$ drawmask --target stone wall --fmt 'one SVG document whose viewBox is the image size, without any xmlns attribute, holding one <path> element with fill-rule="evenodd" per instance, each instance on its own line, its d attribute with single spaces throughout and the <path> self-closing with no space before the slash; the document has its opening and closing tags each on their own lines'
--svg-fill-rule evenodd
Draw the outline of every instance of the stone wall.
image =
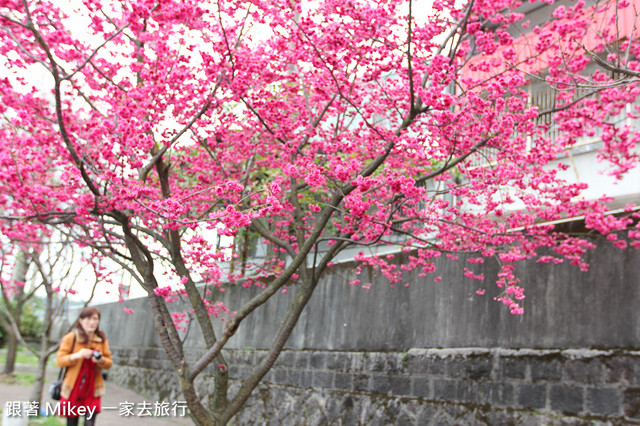
<svg viewBox="0 0 640 426">
<path fill-rule="evenodd" d="M 605 242 L 585 257 L 591 266 L 589 272 L 581 272 L 577 266 L 567 264 L 555 265 L 527 262 L 517 265 L 516 272 L 525 290 L 524 315 L 514 316 L 500 303 L 493 299 L 503 291 L 494 284 L 499 265 L 489 260 L 481 265 L 469 265 L 462 256 L 457 262 L 436 258 L 437 273 L 420 278 L 419 271 L 404 271 L 402 283 L 392 286 L 374 271 L 365 269 L 357 278 L 372 284 L 369 289 L 348 285 L 356 277 L 353 263 L 337 264 L 327 271 L 298 322 L 287 344 L 287 348 L 348 351 L 404 351 L 417 347 L 592 348 L 640 349 L 640 254 L 640 250 L 620 250 Z M 124 305 L 133 310 L 134 314 L 123 314 L 123 304 L 104 305 L 101 325 L 116 346 L 161 347 L 154 329 L 148 301 L 144 299 L 127 300 Z M 249 316 L 228 343 L 227 348 L 269 349 L 284 313 L 292 299 L 296 289 L 294 284 L 285 294 L 279 293 Z M 224 293 L 214 295 L 226 304 L 234 312 L 262 289 L 229 286 Z M 194 325 L 190 331 L 186 345 L 198 349 L 203 339 L 198 328 Z M 487 277 L 483 283 L 464 278 L 462 268 L 466 266 Z M 178 302 L 171 309 L 186 310 Z M 221 321 L 213 321 L 219 332 L 222 327 Z M 486 290 L 484 295 L 477 295 L 478 287 Z M 435 275 L 442 276 L 442 281 L 433 282 Z"/>
<path fill-rule="evenodd" d="M 438 259 L 440 283 L 408 271 L 403 278 L 412 285 L 393 287 L 367 269 L 360 278 L 373 283 L 369 290 L 348 285 L 354 277 L 354 264 L 344 263 L 331 268 L 311 299 L 277 363 L 254 394 L 234 424 L 416 424 L 586 424 L 640 424 L 640 250 L 621 251 L 603 243 L 588 258 L 592 269 L 586 274 L 573 265 L 549 265 L 530 262 L 518 266 L 518 274 L 527 292 L 524 316 L 511 316 L 502 305 L 492 299 L 501 291 L 492 283 L 498 267 L 490 262 L 480 266 L 487 279 L 484 284 L 462 278 L 464 258 L 457 263 Z M 134 314 L 123 314 L 123 304 L 102 305 L 102 328 L 108 333 L 116 364 L 110 379 L 156 399 L 179 400 L 177 381 L 154 330 L 147 299 L 125 301 Z M 230 341 L 225 353 L 233 380 L 242 376 L 262 357 L 273 338 L 282 315 L 296 290 L 294 285 L 254 312 Z M 229 288 L 222 297 L 233 312 L 260 289 Z M 194 324 L 185 343 L 192 361 L 204 352 L 200 332 Z M 211 394 L 212 384 L 206 369 L 199 383 L 204 395 Z M 479 286 L 486 289 L 484 297 L 475 293 Z"/>
<path fill-rule="evenodd" d="M 234 420 L 234 424 L 312 425 L 331 424 L 357 425 L 500 424 L 640 424 L 640 352 L 627 351 L 571 350 L 515 350 L 472 348 L 454 349 L 412 349 L 406 352 L 285 351 L 254 393 L 242 414 Z M 111 379 L 144 393 L 157 400 L 180 400 L 175 377 L 165 372 L 170 366 L 161 352 L 154 350 L 117 350 L 114 354 L 118 366 Z M 241 376 L 264 356 L 264 350 L 232 350 L 225 353 L 231 366 L 230 378 Z M 211 380 L 205 377 L 199 383 L 201 392 L 210 393 Z"/>
</svg>

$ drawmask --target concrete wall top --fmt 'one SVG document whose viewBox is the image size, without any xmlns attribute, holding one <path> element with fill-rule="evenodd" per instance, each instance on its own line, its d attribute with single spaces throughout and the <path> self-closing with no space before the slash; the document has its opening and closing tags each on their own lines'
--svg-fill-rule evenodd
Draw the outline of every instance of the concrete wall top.
<svg viewBox="0 0 640 426">
<path fill-rule="evenodd" d="M 617 348 L 640 349 L 640 250 L 619 250 L 605 242 L 587 256 L 591 270 L 582 273 L 576 266 L 565 264 L 553 265 L 530 262 L 518 266 L 517 273 L 526 292 L 524 316 L 512 316 L 502 303 L 492 300 L 502 291 L 494 285 L 498 265 L 488 262 L 481 265 L 486 278 L 486 283 L 464 279 L 462 261 L 438 260 L 438 274 L 444 279 L 433 283 L 433 276 L 420 278 L 417 271 L 405 272 L 405 282 L 411 282 L 410 286 L 399 285 L 392 287 L 383 278 L 374 276 L 372 271 L 365 270 L 359 278 L 373 283 L 369 290 L 347 284 L 355 277 L 352 264 L 336 265 L 328 272 L 316 291 L 287 344 L 290 349 L 313 349 L 363 351 L 402 351 L 417 347 L 587 348 Z M 147 299 L 134 299 L 127 302 L 102 305 L 102 326 L 113 346 L 158 347 L 160 343 L 153 326 L 150 308 Z M 276 332 L 280 321 L 295 292 L 295 286 L 291 286 L 286 294 L 279 293 L 244 322 L 228 346 L 232 348 L 267 349 Z M 232 288 L 221 294 L 232 312 L 260 289 Z M 188 346 L 201 347 L 202 337 L 194 322 L 188 337 Z M 486 294 L 481 296 L 475 292 L 479 287 L 486 288 Z M 134 310 L 133 315 L 122 312 L 124 306 Z M 221 331 L 222 323 L 214 319 L 217 328 Z"/>
</svg>

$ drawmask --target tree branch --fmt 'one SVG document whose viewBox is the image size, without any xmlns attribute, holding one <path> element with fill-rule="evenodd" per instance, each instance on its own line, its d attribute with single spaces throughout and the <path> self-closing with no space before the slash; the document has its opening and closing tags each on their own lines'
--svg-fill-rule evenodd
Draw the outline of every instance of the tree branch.
<svg viewBox="0 0 640 426">
<path fill-rule="evenodd" d="M 61 80 L 70 80 L 74 75 L 80 71 L 89 63 L 102 47 L 103 47 L 110 41 L 118 35 L 125 29 L 130 25 L 126 24 L 125 26 L 121 27 L 114 33 L 110 36 L 90 54 L 88 58 L 74 71 L 66 75 L 61 77 Z"/>
<path fill-rule="evenodd" d="M 439 169 L 415 180 L 417 184 L 418 183 L 424 182 L 449 170 L 467 158 L 485 145 L 493 138 L 498 134 L 491 134 L 475 144 L 468 152 L 452 161 L 447 163 Z"/>
<path fill-rule="evenodd" d="M 187 131 L 191 128 L 196 121 L 202 117 L 212 104 L 214 96 L 222 81 L 222 77 L 220 76 L 217 81 L 212 92 L 208 95 L 207 99 L 201 108 L 183 128 L 161 149 L 156 153 L 148 164 L 139 170 L 139 180 L 144 181 L 146 180 L 148 174 L 171 146 Z"/>
</svg>

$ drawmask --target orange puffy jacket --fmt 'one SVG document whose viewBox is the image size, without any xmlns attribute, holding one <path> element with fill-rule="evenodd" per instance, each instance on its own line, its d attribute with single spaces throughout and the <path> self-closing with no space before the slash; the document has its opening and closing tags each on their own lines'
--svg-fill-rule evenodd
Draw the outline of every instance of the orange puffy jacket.
<svg viewBox="0 0 640 426">
<path fill-rule="evenodd" d="M 109 369 L 112 364 L 111 354 L 109 349 L 109 345 L 107 340 L 95 335 L 90 343 L 80 341 L 80 337 L 75 330 L 63 336 L 57 352 L 56 362 L 59 367 L 67 369 L 63 382 L 61 390 L 61 396 L 65 398 L 69 397 L 81 370 L 83 359 L 71 361 L 70 356 L 83 348 L 87 348 L 101 352 L 103 355 L 100 360 L 96 363 L 96 371 L 94 396 L 97 397 L 104 395 L 105 390 L 104 381 L 101 372 L 102 369 Z"/>
</svg>

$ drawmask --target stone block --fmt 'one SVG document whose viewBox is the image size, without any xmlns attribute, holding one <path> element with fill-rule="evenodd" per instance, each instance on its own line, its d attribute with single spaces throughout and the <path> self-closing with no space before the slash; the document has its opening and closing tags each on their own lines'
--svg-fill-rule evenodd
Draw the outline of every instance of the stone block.
<svg viewBox="0 0 640 426">
<path fill-rule="evenodd" d="M 411 417 L 409 417 L 406 413 L 402 413 L 401 415 L 397 417 L 394 421 L 394 426 L 414 426 L 416 423 L 415 419 Z"/>
<path fill-rule="evenodd" d="M 166 358 L 166 354 L 162 349 L 156 348 L 151 348 L 145 347 L 147 348 L 139 348 L 137 356 L 144 359 L 159 359 Z"/>
<path fill-rule="evenodd" d="M 359 372 L 364 370 L 365 362 L 365 353 L 349 353 L 348 355 L 349 359 L 348 366 L 349 371 Z"/>
<path fill-rule="evenodd" d="M 325 369 L 326 361 L 326 354 L 322 352 L 313 352 L 310 356 L 309 365 L 311 369 L 321 369 L 319 370 Z"/>
<path fill-rule="evenodd" d="M 403 365 L 404 357 L 405 355 L 401 353 L 388 353 L 386 360 L 386 371 L 392 373 L 398 373 L 402 371 L 404 366 Z"/>
<path fill-rule="evenodd" d="M 426 377 L 421 377 L 412 377 L 411 380 L 413 384 L 413 393 L 416 397 L 429 399 L 433 398 L 432 387 L 431 381 Z"/>
<path fill-rule="evenodd" d="M 293 370 L 293 369 L 288 371 L 287 379 L 289 384 L 295 386 L 301 386 L 302 376 L 302 371 L 300 370 Z"/>
<path fill-rule="evenodd" d="M 236 362 L 243 364 L 254 365 L 255 363 L 255 351 L 250 349 L 248 350 L 235 350 L 233 351 Z"/>
<path fill-rule="evenodd" d="M 577 414 L 583 412 L 584 394 L 584 388 L 575 386 L 554 385 L 550 389 L 549 395 L 550 407 L 553 410 L 569 414 Z"/>
<path fill-rule="evenodd" d="M 408 354 L 406 360 L 406 372 L 412 375 L 419 374 L 425 374 L 429 373 L 429 360 L 426 356 L 422 355 L 416 355 Z"/>
<path fill-rule="evenodd" d="M 275 364 L 275 366 L 287 367 L 292 368 L 290 367 L 295 367 L 295 352 L 291 351 L 285 351 L 280 354 Z"/>
<path fill-rule="evenodd" d="M 409 353 L 404 357 L 403 364 L 404 369 L 403 372 L 413 375 L 414 374 L 427 374 L 444 377 L 447 376 L 447 365 L 451 358 L 422 354 L 413 354 Z"/>
<path fill-rule="evenodd" d="M 373 417 L 366 423 L 370 426 L 386 426 L 394 423 L 392 418 L 390 414 L 387 410 L 381 408 L 373 412 Z"/>
<path fill-rule="evenodd" d="M 546 407 L 547 389 L 545 385 L 541 384 L 521 384 L 518 388 L 518 406 L 531 409 L 541 409 Z"/>
<path fill-rule="evenodd" d="M 427 372 L 435 376 L 446 376 L 447 372 L 448 359 L 435 356 L 429 359 Z"/>
<path fill-rule="evenodd" d="M 544 423 L 537 422 L 535 423 L 531 423 L 516 421 L 514 421 L 513 415 L 507 412 L 499 411 L 491 411 L 486 414 L 485 420 L 487 425 L 496 426 L 512 426 L 516 425 L 521 426 L 536 426 L 547 425 Z"/>
<path fill-rule="evenodd" d="M 434 419 L 438 416 L 439 406 L 435 404 L 425 404 L 417 417 L 417 425 L 430 425 L 434 424 Z"/>
<path fill-rule="evenodd" d="M 333 388 L 333 384 L 334 374 L 333 372 L 325 371 L 313 371 L 313 386 L 316 388 L 323 388 L 327 389 L 329 388 Z"/>
<path fill-rule="evenodd" d="M 603 379 L 603 371 L 604 371 L 602 362 L 598 359 L 589 359 L 587 360 L 570 360 L 565 364 L 566 380 L 571 381 L 588 384 L 595 384 L 602 383 Z"/>
<path fill-rule="evenodd" d="M 603 416 L 618 415 L 621 413 L 622 401 L 620 390 L 615 388 L 595 388 L 587 390 L 587 410 L 590 414 L 603 415 Z"/>
<path fill-rule="evenodd" d="M 237 358 L 237 354 L 238 350 L 224 349 L 221 352 L 225 359 L 228 364 L 236 363 L 238 362 Z"/>
<path fill-rule="evenodd" d="M 388 394 L 391 388 L 390 383 L 390 378 L 385 375 L 373 375 L 371 378 L 371 392 L 382 395 Z"/>
<path fill-rule="evenodd" d="M 300 377 L 300 381 L 299 383 L 301 387 L 305 387 L 309 388 L 313 386 L 313 371 L 309 370 L 303 370 L 301 373 Z"/>
<path fill-rule="evenodd" d="M 562 380 L 563 366 L 559 359 L 555 357 L 547 357 L 543 358 L 534 358 L 529 361 L 531 377 L 532 380 L 558 381 Z"/>
<path fill-rule="evenodd" d="M 491 377 L 493 364 L 493 358 L 487 355 L 481 355 L 483 356 L 471 357 L 469 358 L 465 366 L 467 375 L 470 379 L 478 380 L 479 379 L 487 379 Z"/>
<path fill-rule="evenodd" d="M 342 402 L 341 406 L 343 411 L 347 411 L 353 409 L 355 404 L 354 405 L 354 400 L 352 396 L 351 395 L 347 395 Z"/>
<path fill-rule="evenodd" d="M 153 370 L 165 371 L 167 370 L 172 371 L 172 365 L 167 365 L 167 362 L 163 360 L 154 359 L 150 359 L 145 362 L 145 367 L 149 368 Z"/>
<path fill-rule="evenodd" d="M 309 352 L 304 351 L 300 351 L 296 353 L 295 367 L 299 369 L 307 369 L 309 366 L 309 360 L 310 356 Z"/>
<path fill-rule="evenodd" d="M 625 390 L 623 396 L 623 407 L 624 415 L 632 419 L 640 420 L 640 388 L 629 388 Z"/>
<path fill-rule="evenodd" d="M 520 357 L 508 357 L 506 358 L 501 358 L 499 364 L 499 374 L 500 378 L 523 379 L 526 377 L 526 373 L 528 364 L 527 360 Z"/>
<path fill-rule="evenodd" d="M 326 368 L 330 370 L 346 370 L 348 363 L 349 359 L 347 354 L 341 353 L 329 353 L 326 357 Z"/>
<path fill-rule="evenodd" d="M 394 395 L 403 396 L 407 396 L 412 395 L 411 378 L 404 376 L 391 376 L 391 393 Z"/>
<path fill-rule="evenodd" d="M 229 377 L 234 378 L 240 377 L 238 375 L 239 371 L 239 367 L 236 365 L 230 365 L 228 369 L 228 373 Z"/>
<path fill-rule="evenodd" d="M 352 375 L 347 373 L 336 372 L 334 378 L 334 388 L 342 390 L 351 390 L 353 385 L 351 384 L 353 383 L 352 379 Z"/>
<path fill-rule="evenodd" d="M 616 357 L 604 360 L 604 380 L 608 383 L 617 383 L 625 385 L 632 385 L 636 384 L 636 378 L 634 372 L 636 365 L 640 364 L 640 360 L 636 358 L 627 356 L 620 357 Z"/>
<path fill-rule="evenodd" d="M 437 379 L 433 381 L 433 395 L 434 399 L 448 401 L 458 401 L 458 386 L 457 388 L 458 381 L 445 379 Z"/>
<path fill-rule="evenodd" d="M 387 358 L 385 353 L 377 353 L 373 352 L 367 354 L 366 358 L 365 367 L 366 371 L 371 372 L 385 372 Z"/>
<path fill-rule="evenodd" d="M 478 382 L 470 380 L 465 380 L 457 383 L 457 395 L 456 399 L 459 401 L 469 403 L 476 403 L 478 399 Z"/>
<path fill-rule="evenodd" d="M 454 356 L 446 359 L 445 368 L 445 375 L 449 378 L 457 378 L 455 379 L 464 378 L 467 376 L 467 365 L 466 365 L 469 360 L 468 358 L 460 356 Z"/>
<path fill-rule="evenodd" d="M 272 370 L 274 373 L 273 378 L 275 383 L 281 384 L 288 383 L 287 373 L 286 369 L 279 368 L 281 369 L 276 369 Z"/>
<path fill-rule="evenodd" d="M 369 375 L 363 374 L 357 374 L 353 376 L 353 386 L 355 391 L 363 391 L 368 392 L 369 390 L 369 385 L 370 379 Z"/>
<path fill-rule="evenodd" d="M 290 370 L 288 376 L 288 380 L 294 385 L 301 387 L 308 388 L 312 387 L 313 376 L 313 372 L 308 370 Z"/>
<path fill-rule="evenodd" d="M 424 402 L 419 400 L 413 399 L 395 399 L 398 403 L 399 413 L 397 414 L 397 418 L 405 417 L 412 420 L 412 425 L 417 425 L 417 417 L 419 414 L 424 403 Z"/>
<path fill-rule="evenodd" d="M 513 405 L 515 400 L 515 389 L 513 385 L 508 383 L 494 382 L 484 382 L 480 384 L 478 391 L 478 397 L 477 402 L 483 404 L 489 404 L 493 406 L 505 407 Z"/>
<path fill-rule="evenodd" d="M 237 372 L 237 377 L 241 379 L 245 377 L 250 373 L 251 369 L 251 367 L 245 366 L 239 366 Z"/>
</svg>

